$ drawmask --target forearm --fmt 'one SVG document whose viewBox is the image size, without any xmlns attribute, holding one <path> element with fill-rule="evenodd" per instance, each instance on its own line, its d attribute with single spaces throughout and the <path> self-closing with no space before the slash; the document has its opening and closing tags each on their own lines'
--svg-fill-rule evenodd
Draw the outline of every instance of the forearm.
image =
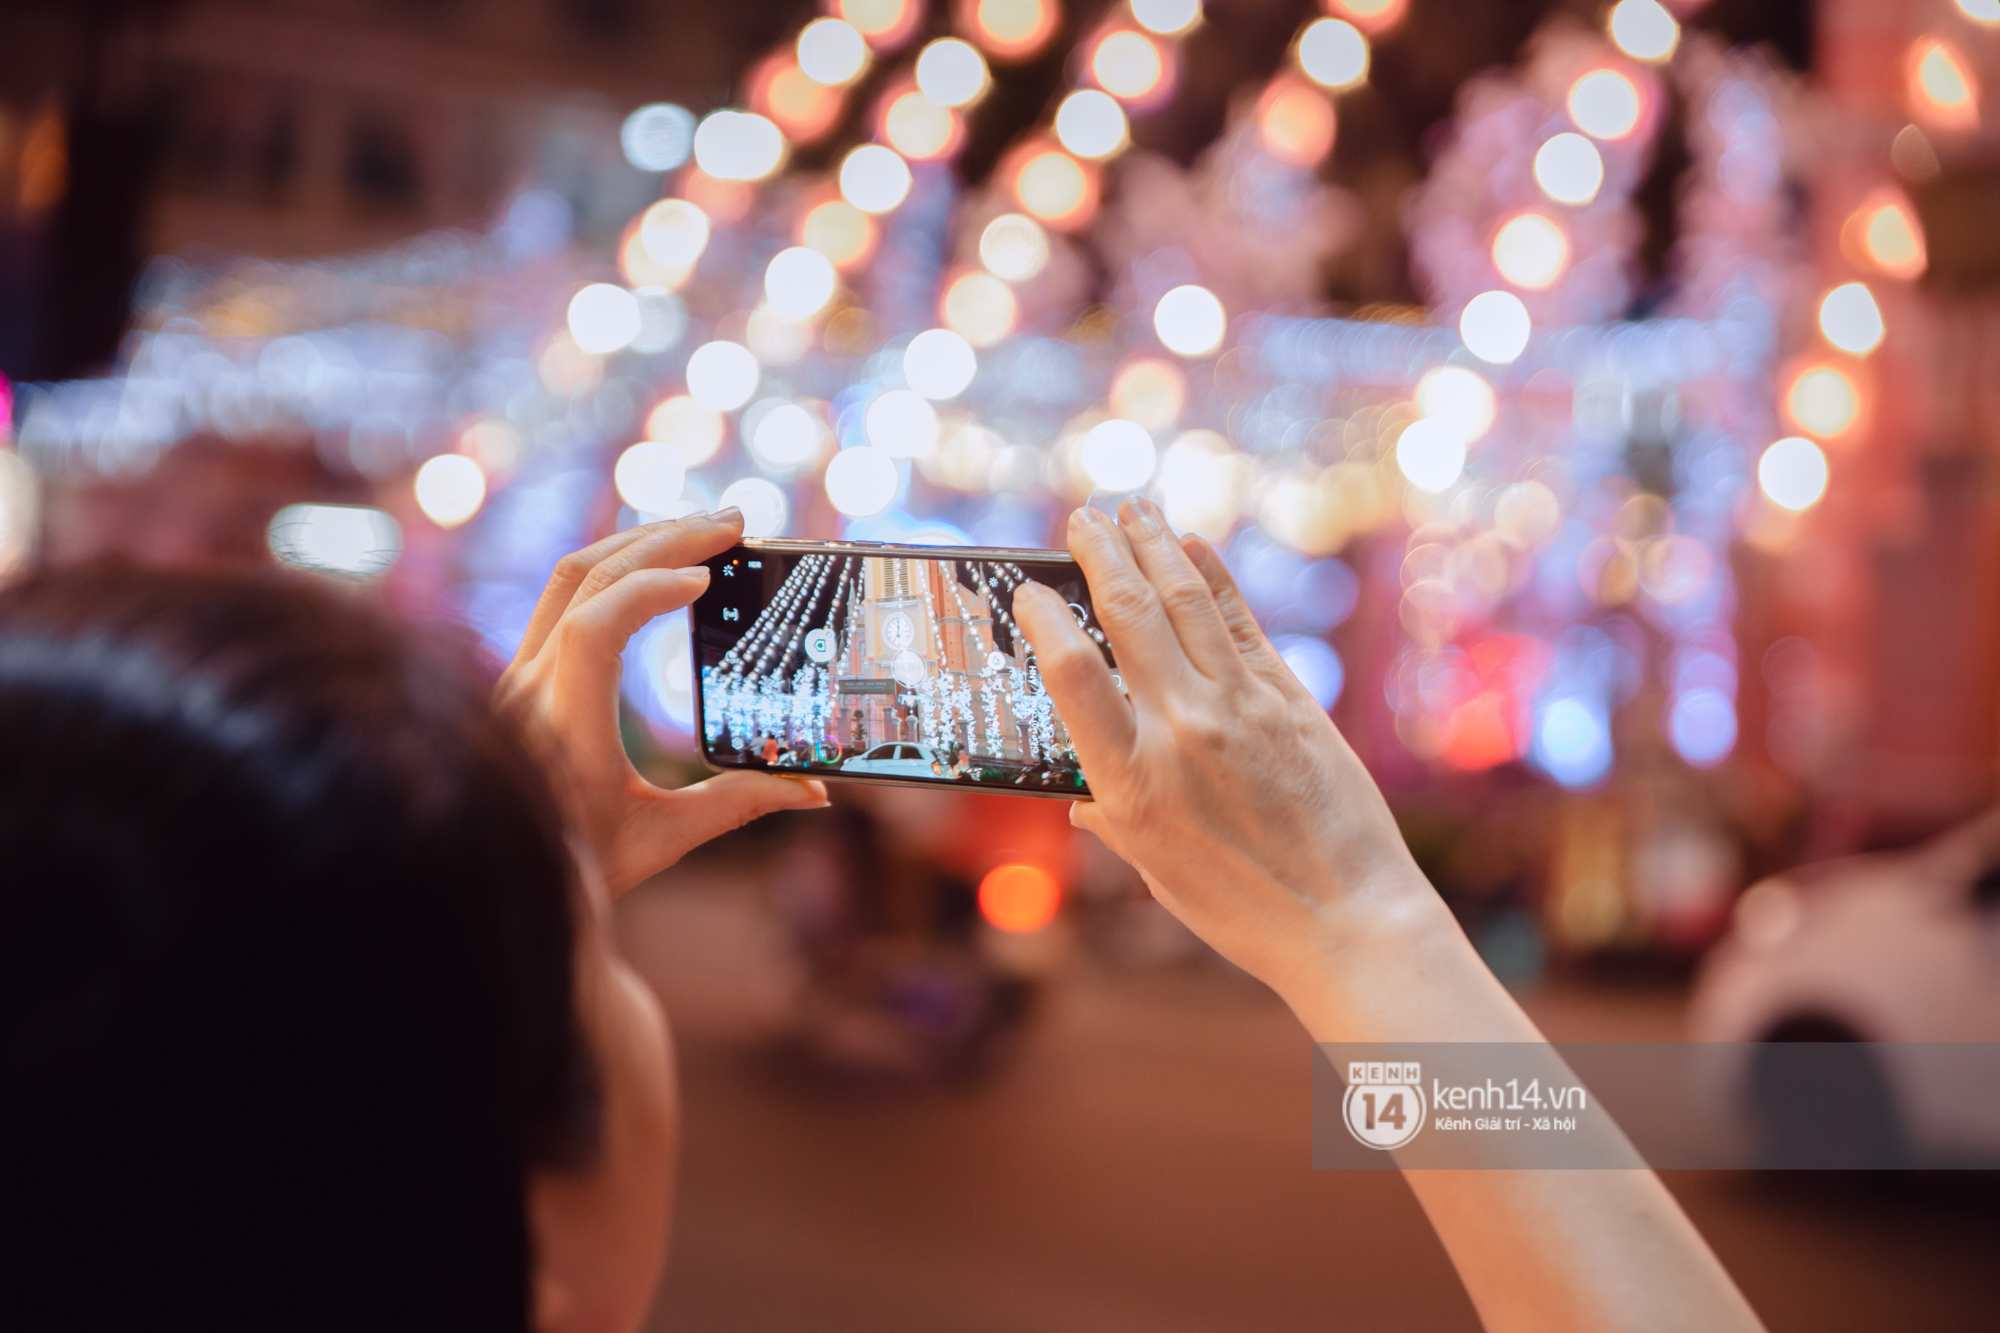
<svg viewBox="0 0 2000 1333">
<path fill-rule="evenodd" d="M 1450 1255 L 1487 1329 L 1493 1333 L 1627 1330 L 1753 1330 L 1762 1327 L 1724 1270 L 1656 1176 L 1647 1170 L 1410 1170 L 1405 1176 Z M 1357 932 L 1352 921 L 1328 923 L 1327 942 L 1310 951 L 1278 988 L 1317 1042 L 1406 1042 L 1542 1042 L 1533 1022 L 1487 969 L 1434 893 L 1411 868 L 1409 890 Z"/>
</svg>

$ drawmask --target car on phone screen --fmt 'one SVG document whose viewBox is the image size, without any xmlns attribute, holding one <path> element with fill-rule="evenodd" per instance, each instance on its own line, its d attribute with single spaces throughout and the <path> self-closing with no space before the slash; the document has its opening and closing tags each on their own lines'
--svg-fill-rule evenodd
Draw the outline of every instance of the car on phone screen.
<svg viewBox="0 0 2000 1333">
<path fill-rule="evenodd" d="M 942 752 L 931 747 L 909 742 L 891 742 L 881 744 L 842 763 L 839 771 L 846 773 L 928 778 L 951 775 L 949 763 Z"/>
<path fill-rule="evenodd" d="M 1761 880 L 1738 899 L 1731 930 L 1707 957 L 1690 1005 L 1690 1034 L 1697 1042 L 1725 1044 L 1735 1067 L 1722 1072 L 1717 1092 L 1747 1110 L 1765 1143 L 1784 1144 L 1827 1131 L 1829 1119 L 1814 1106 L 1836 1102 L 1846 1109 L 1837 1131 L 1854 1140 L 1842 1152 L 1877 1163 L 2000 1162 L 2000 1059 L 1959 1057 L 1975 1047 L 1940 1047 L 1934 1043 L 2000 1043 L 2000 814 L 1998 810 L 1907 851 L 1859 856 L 1802 867 Z M 1784 1043 L 1848 1043 L 1838 1052 L 1822 1049 L 1813 1059 L 1817 1085 L 1788 1092 L 1780 1072 L 1788 1058 Z"/>
</svg>

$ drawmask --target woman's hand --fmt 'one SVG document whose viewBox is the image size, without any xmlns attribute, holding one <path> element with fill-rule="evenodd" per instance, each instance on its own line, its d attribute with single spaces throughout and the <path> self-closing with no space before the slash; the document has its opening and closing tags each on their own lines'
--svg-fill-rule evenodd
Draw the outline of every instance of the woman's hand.
<svg viewBox="0 0 2000 1333">
<path fill-rule="evenodd" d="M 695 846 L 774 810 L 816 808 L 828 803 L 823 783 L 752 772 L 728 773 L 676 791 L 656 787 L 639 775 L 625 752 L 617 721 L 622 652 L 631 636 L 653 619 L 690 604 L 706 587 L 710 577 L 702 562 L 738 541 L 743 516 L 733 508 L 722 513 L 648 525 L 614 535 L 559 562 L 535 609 L 519 651 L 496 688 L 496 704 L 526 725 L 553 765 L 556 783 L 597 858 L 605 881 L 614 897 L 668 866 Z"/>
<path fill-rule="evenodd" d="M 1177 540 L 1152 504 L 1135 500 L 1122 507 L 1120 525 L 1088 507 L 1072 515 L 1068 541 L 1091 587 L 1097 613 L 1116 650 L 1129 707 L 1095 645 L 1079 630 L 1060 596 L 1036 585 L 1018 593 L 1014 612 L 1035 649 L 1043 678 L 1074 740 L 1094 798 L 1072 807 L 1072 817 L 1142 872 L 1157 898 L 1198 935 L 1285 995 L 1302 973 L 1315 975 L 1357 935 L 1437 908 L 1377 788 L 1335 727 L 1265 638 L 1217 553 L 1197 536 Z"/>
</svg>

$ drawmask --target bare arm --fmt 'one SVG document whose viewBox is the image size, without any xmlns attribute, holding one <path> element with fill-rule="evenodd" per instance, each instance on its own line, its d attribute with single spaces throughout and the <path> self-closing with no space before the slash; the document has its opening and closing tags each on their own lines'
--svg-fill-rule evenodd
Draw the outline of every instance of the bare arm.
<svg viewBox="0 0 2000 1333">
<path fill-rule="evenodd" d="M 1015 609 L 1078 748 L 1095 800 L 1072 807 L 1072 817 L 1140 870 L 1159 901 L 1218 950 L 1274 988 L 1319 1042 L 1543 1040 L 1529 1019 L 1484 966 L 1409 854 L 1380 794 L 1356 756 L 1264 638 L 1215 552 L 1197 538 L 1177 542 L 1152 505 L 1133 502 L 1116 525 L 1092 509 L 1073 516 L 1069 538 L 1118 653 L 1130 705 L 1059 597 L 1043 588 L 1023 589 Z M 1707 1246 L 1651 1171 L 1414 1171 L 1406 1174 L 1490 1331 L 1755 1330 L 1761 1325 Z"/>
</svg>

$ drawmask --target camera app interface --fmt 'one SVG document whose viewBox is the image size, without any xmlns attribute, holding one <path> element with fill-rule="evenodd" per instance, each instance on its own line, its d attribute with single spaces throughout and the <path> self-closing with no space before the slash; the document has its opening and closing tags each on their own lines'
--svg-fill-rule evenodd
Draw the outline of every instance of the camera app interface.
<svg viewBox="0 0 2000 1333">
<path fill-rule="evenodd" d="M 1054 588 L 1111 661 L 1079 570 L 1063 562 L 753 552 L 739 547 L 710 561 L 711 585 L 694 609 L 704 750 L 719 765 L 948 782 L 1017 790 L 1081 793 L 1087 790 L 1066 727 L 1042 685 L 1035 657 L 1011 616 L 1014 590 L 1031 579 Z"/>
</svg>

